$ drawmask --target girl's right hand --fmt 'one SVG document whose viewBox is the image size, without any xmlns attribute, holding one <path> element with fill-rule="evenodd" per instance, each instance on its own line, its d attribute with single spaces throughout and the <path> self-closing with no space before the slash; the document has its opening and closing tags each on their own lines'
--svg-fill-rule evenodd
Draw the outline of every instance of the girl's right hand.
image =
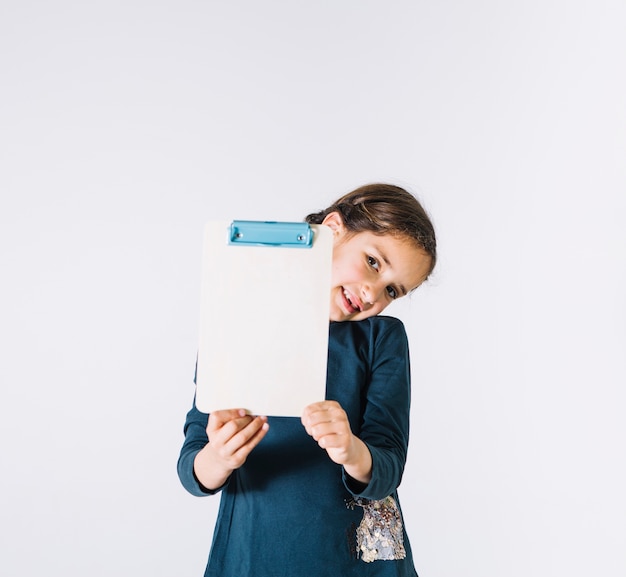
<svg viewBox="0 0 626 577">
<path fill-rule="evenodd" d="M 256 447 L 266 434 L 269 428 L 267 417 L 248 415 L 244 409 L 229 409 L 212 412 L 209 416 L 206 430 L 209 441 L 197 455 L 194 461 L 194 471 L 199 481 L 206 489 L 215 490 L 221 487 L 226 481 L 232 472 L 243 465 L 251 451 Z"/>
</svg>

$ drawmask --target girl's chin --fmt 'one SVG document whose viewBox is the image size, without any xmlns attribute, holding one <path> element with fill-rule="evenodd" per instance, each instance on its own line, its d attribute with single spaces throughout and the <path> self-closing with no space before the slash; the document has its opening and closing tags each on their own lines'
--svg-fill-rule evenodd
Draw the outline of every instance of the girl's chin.
<svg viewBox="0 0 626 577">
<path fill-rule="evenodd" d="M 341 314 L 335 314 L 331 311 L 330 317 L 330 321 L 333 322 L 341 322 L 347 320 L 346 316 Z"/>
<path fill-rule="evenodd" d="M 341 322 L 355 320 L 361 320 L 361 318 L 365 318 L 359 315 L 359 319 L 355 318 L 357 315 L 357 313 L 348 313 L 340 309 L 336 310 L 331 310 L 330 315 L 330 322 Z"/>
<path fill-rule="evenodd" d="M 349 315 L 340 309 L 338 308 L 333 310 L 331 308 L 330 315 L 330 321 L 335 322 L 340 322 L 348 320 L 350 320 L 351 316 L 352 315 Z"/>
</svg>

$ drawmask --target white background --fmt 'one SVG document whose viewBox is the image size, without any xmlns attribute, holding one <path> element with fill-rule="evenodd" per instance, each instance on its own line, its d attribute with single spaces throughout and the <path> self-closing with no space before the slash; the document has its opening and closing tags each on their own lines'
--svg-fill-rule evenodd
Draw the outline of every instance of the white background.
<svg viewBox="0 0 626 577">
<path fill-rule="evenodd" d="M 201 233 L 204 221 L 215 218 L 300 219 L 358 185 L 381 180 L 405 186 L 422 199 L 437 225 L 441 258 L 434 278 L 394 311 L 407 324 L 413 353 L 414 397 L 410 455 L 400 494 L 420 577 L 621 576 L 626 574 L 625 410 L 626 406 L 626 6 L 621 0 L 441 1 L 197 1 L 97 0 L 89 2 L 20 0 L 0 6 L 0 450 L 0 574 L 10 576 L 197 576 L 203 574 L 218 499 L 193 499 L 179 485 L 175 470 L 185 414 L 192 400 L 199 306 Z"/>
</svg>

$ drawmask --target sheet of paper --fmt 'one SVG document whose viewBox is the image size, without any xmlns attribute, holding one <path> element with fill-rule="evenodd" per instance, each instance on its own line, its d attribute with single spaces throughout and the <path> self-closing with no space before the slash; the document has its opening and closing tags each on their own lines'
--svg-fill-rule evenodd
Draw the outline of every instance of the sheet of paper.
<svg viewBox="0 0 626 577">
<path fill-rule="evenodd" d="M 243 408 L 254 414 L 278 416 L 300 416 L 305 405 L 325 399 L 330 297 L 330 282 L 332 255 L 332 233 L 327 226 L 311 225 L 314 235 L 312 248 L 297 248 L 278 246 L 240 246 L 228 244 L 229 222 L 209 222 L 204 231 L 202 289 L 197 376 L 196 403 L 199 410 L 207 413 L 220 409 Z"/>
</svg>

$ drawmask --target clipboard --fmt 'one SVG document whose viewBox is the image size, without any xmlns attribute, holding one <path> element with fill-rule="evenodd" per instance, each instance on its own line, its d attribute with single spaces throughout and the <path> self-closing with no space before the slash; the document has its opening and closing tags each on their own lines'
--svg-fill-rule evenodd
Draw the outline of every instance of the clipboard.
<svg viewBox="0 0 626 577">
<path fill-rule="evenodd" d="M 221 409 L 244 408 L 252 414 L 272 416 L 301 416 L 304 406 L 325 399 L 330 303 L 330 291 L 333 236 L 328 226 L 303 223 L 256 221 L 211 221 L 204 227 L 199 343 L 196 377 L 196 408 L 205 413 Z"/>
</svg>

